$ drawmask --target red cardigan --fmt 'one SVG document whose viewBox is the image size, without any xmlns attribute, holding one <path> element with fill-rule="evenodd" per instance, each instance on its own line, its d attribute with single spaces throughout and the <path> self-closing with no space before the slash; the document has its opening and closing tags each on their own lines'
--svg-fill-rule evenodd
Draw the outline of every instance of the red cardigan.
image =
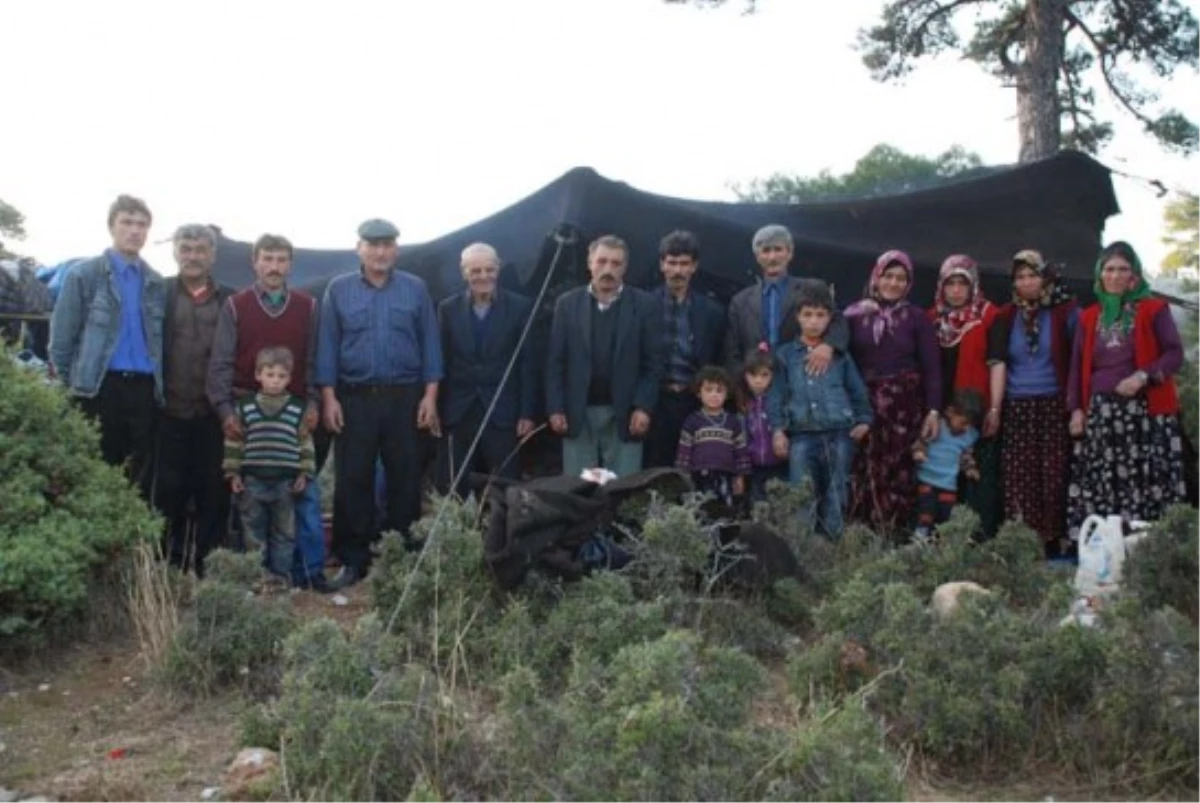
<svg viewBox="0 0 1200 803">
<path fill-rule="evenodd" d="M 1148 298 L 1137 302 L 1134 325 L 1132 330 L 1136 367 L 1141 369 L 1150 364 L 1160 356 L 1161 350 L 1152 325 L 1155 317 L 1167 304 L 1160 299 Z M 1100 308 L 1098 304 L 1087 307 L 1081 314 L 1080 324 L 1082 337 L 1080 381 L 1081 385 L 1080 403 L 1084 412 L 1088 408 L 1092 375 L 1092 365 Z M 1174 378 L 1167 376 L 1161 383 L 1145 388 L 1150 415 L 1166 415 L 1179 413 L 1178 394 Z"/>
<path fill-rule="evenodd" d="M 985 309 L 981 325 L 975 327 L 962 337 L 958 345 L 959 350 L 952 387 L 956 390 L 966 389 L 973 390 L 979 393 L 984 403 L 984 410 L 989 409 L 991 404 L 990 393 L 989 368 L 987 361 L 988 334 L 997 316 L 997 307 L 993 304 L 988 304 Z M 936 324 L 937 318 L 937 311 L 935 307 L 927 310 L 928 317 Z"/>
</svg>

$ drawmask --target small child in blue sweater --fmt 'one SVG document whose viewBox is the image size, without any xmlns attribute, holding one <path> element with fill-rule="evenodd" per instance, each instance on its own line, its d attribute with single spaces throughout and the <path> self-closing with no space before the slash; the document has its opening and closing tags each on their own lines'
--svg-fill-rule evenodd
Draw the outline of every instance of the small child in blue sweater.
<svg viewBox="0 0 1200 803">
<path fill-rule="evenodd" d="M 970 479 L 979 480 L 979 472 L 974 460 L 972 448 L 980 436 L 975 424 L 979 418 L 982 406 L 979 394 L 970 390 L 958 390 L 944 411 L 937 437 L 931 441 L 918 440 L 913 448 L 913 457 L 917 465 L 918 493 L 917 505 L 918 521 L 915 537 L 920 541 L 931 538 L 934 526 L 946 521 L 957 501 L 959 473 L 963 473 Z"/>
</svg>

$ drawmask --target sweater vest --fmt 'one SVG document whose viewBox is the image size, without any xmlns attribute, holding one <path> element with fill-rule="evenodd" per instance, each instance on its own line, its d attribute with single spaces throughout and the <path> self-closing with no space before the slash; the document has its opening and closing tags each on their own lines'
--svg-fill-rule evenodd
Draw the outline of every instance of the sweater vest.
<svg viewBox="0 0 1200 803">
<path fill-rule="evenodd" d="M 1134 325 L 1132 331 L 1134 344 L 1135 366 L 1139 369 L 1143 369 L 1159 357 L 1161 350 L 1153 326 L 1154 317 L 1166 306 L 1166 302 L 1156 299 L 1145 299 L 1137 302 Z M 1089 307 L 1083 311 L 1080 321 L 1083 339 L 1081 352 L 1081 391 L 1080 402 L 1084 410 L 1089 409 L 1092 367 L 1100 308 L 1098 304 Z M 1150 415 L 1169 415 L 1179 412 L 1178 395 L 1174 378 L 1167 376 L 1161 384 L 1147 386 L 1145 390 Z"/>
<path fill-rule="evenodd" d="M 288 388 L 289 392 L 303 398 L 307 393 L 308 348 L 316 301 L 313 297 L 301 291 L 289 290 L 283 310 L 273 317 L 264 307 L 255 286 L 251 286 L 235 294 L 231 300 L 236 318 L 237 332 L 237 347 L 234 369 L 234 389 L 249 391 L 256 390 L 255 365 L 257 355 L 263 348 L 284 346 L 292 352 L 294 363 Z"/>
<path fill-rule="evenodd" d="M 276 415 L 268 415 L 260 406 L 254 396 L 247 397 L 238 403 L 237 409 L 244 428 L 244 437 L 242 445 L 242 473 L 250 476 L 269 477 L 295 477 L 302 469 L 301 441 L 299 430 L 305 410 L 305 403 L 301 397 L 292 395 Z"/>
</svg>

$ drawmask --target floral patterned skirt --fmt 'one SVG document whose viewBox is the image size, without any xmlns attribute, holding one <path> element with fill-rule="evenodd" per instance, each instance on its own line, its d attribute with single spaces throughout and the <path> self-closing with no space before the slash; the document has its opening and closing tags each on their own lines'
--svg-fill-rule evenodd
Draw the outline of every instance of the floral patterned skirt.
<svg viewBox="0 0 1200 803">
<path fill-rule="evenodd" d="M 909 526 L 915 500 L 916 488 L 915 467 L 910 450 L 919 436 L 924 410 L 924 397 L 920 374 L 911 372 L 866 383 L 875 419 L 866 445 L 858 449 L 854 459 L 850 518 L 865 523 L 880 534 L 892 534 Z"/>
<path fill-rule="evenodd" d="M 1072 536 L 1076 536 L 1083 521 L 1091 514 L 1116 515 L 1149 521 L 1158 519 L 1166 507 L 1186 500 L 1187 494 L 1184 477 L 1182 437 L 1178 415 L 1150 415 L 1145 397 L 1124 398 L 1114 395 L 1093 395 L 1090 402 L 1085 436 L 1074 445 L 1068 500 L 1068 519 Z"/>
<path fill-rule="evenodd" d="M 1001 449 L 1001 469 L 1005 519 L 1021 521 L 1036 532 L 1052 551 L 1059 549 L 1066 534 L 1066 496 L 1071 447 L 1066 406 L 1061 396 L 1056 393 L 1051 395 L 1009 399 L 1005 401 L 1002 416 Z"/>
</svg>

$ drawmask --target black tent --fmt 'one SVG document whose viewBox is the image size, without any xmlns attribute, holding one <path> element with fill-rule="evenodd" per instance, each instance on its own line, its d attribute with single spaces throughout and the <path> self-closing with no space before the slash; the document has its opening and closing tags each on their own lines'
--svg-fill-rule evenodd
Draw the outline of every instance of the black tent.
<svg viewBox="0 0 1200 803">
<path fill-rule="evenodd" d="M 1108 169 L 1086 155 L 1067 151 L 1038 162 L 983 170 L 972 176 L 914 192 L 830 203 L 796 205 L 704 202 L 651 194 L 603 177 L 590 168 L 576 168 L 526 198 L 478 222 L 428 242 L 402 246 L 399 267 L 423 277 L 436 301 L 462 288 L 458 256 L 466 245 L 480 240 L 495 246 L 504 261 L 502 284 L 535 296 L 558 245 L 555 234 L 568 240 L 545 301 L 548 305 L 562 290 L 585 282 L 587 241 L 602 234 L 615 233 L 630 243 L 629 283 L 646 288 L 658 282 L 657 245 L 661 236 L 676 228 L 688 229 L 699 235 L 702 251 L 698 288 L 724 301 L 756 277 L 750 243 L 754 230 L 769 223 L 787 224 L 797 241 L 792 273 L 823 278 L 835 286 L 841 306 L 858 297 L 876 255 L 894 247 L 910 252 L 919 270 L 913 299 L 921 304 L 931 301 L 937 266 L 948 253 L 968 252 L 982 265 L 986 289 L 994 300 L 1005 298 L 1011 255 L 1023 248 L 1039 248 L 1049 260 L 1066 263 L 1066 273 L 1085 292 L 1107 218 L 1119 212 Z M 357 268 L 354 251 L 300 249 L 295 254 L 292 283 L 319 293 L 331 276 Z M 236 287 L 250 281 L 250 245 L 220 236 L 216 278 Z"/>
</svg>

